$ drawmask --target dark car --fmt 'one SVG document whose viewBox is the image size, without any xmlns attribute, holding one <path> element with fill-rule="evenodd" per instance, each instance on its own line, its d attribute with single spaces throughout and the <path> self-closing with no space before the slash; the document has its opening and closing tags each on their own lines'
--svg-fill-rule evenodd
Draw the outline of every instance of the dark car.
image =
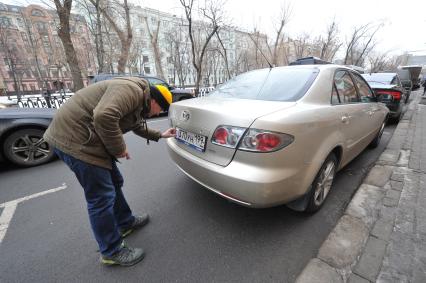
<svg viewBox="0 0 426 283">
<path fill-rule="evenodd" d="M 369 84 L 370 86 L 375 92 L 380 102 L 385 103 L 390 110 L 389 117 L 394 120 L 399 121 L 402 116 L 406 100 L 406 92 L 397 73 L 371 73 L 367 74 L 361 74 Z"/>
<path fill-rule="evenodd" d="M 175 88 L 169 85 L 168 83 L 161 79 L 156 77 L 134 74 L 97 74 L 99 75 L 90 76 L 90 83 L 95 83 L 101 81 L 107 80 L 118 77 L 129 77 L 127 76 L 140 77 L 145 79 L 152 85 L 162 85 L 168 88 L 172 94 L 173 96 L 173 102 L 175 102 L 187 99 L 194 98 L 194 96 L 192 92 L 188 90 Z"/>
<path fill-rule="evenodd" d="M 55 109 L 41 108 L 10 108 L 0 109 L 0 160 L 5 160 L 13 163 L 19 166 L 26 167 L 39 165 L 51 161 L 54 157 L 54 153 L 52 147 L 43 139 L 43 135 L 50 123 L 55 113 Z"/>
<path fill-rule="evenodd" d="M 413 90 L 413 85 L 410 71 L 406 69 L 397 69 L 397 71 L 396 71 L 400 79 L 401 83 L 404 88 L 406 92 L 406 103 L 407 103 L 411 93 L 412 88 Z"/>
</svg>

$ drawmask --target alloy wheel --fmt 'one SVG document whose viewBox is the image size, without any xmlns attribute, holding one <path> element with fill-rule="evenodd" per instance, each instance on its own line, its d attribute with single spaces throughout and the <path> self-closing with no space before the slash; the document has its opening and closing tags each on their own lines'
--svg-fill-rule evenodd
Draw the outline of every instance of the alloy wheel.
<svg viewBox="0 0 426 283">
<path fill-rule="evenodd" d="M 12 142 L 10 147 L 11 153 L 15 159 L 19 160 L 24 163 L 35 164 L 42 163 L 45 159 L 49 159 L 51 155 L 51 150 L 48 144 L 41 135 L 31 133 L 26 134 L 17 136 Z"/>
<path fill-rule="evenodd" d="M 335 174 L 335 164 L 332 160 L 328 160 L 327 164 L 326 165 L 322 171 L 317 181 L 314 194 L 314 202 L 316 206 L 320 206 L 323 203 L 327 196 L 330 191 L 333 181 Z"/>
</svg>

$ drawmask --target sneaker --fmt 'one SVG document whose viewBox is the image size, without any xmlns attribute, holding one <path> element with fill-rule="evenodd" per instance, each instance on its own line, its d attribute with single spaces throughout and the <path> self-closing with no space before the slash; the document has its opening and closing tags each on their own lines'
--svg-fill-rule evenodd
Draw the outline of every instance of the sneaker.
<svg viewBox="0 0 426 283">
<path fill-rule="evenodd" d="M 135 248 L 127 247 L 123 241 L 121 249 L 113 255 L 109 256 L 101 255 L 100 260 L 102 264 L 107 265 L 131 266 L 141 261 L 144 257 L 144 253 L 143 249 L 139 248 Z"/>
<path fill-rule="evenodd" d="M 135 230 L 139 229 L 146 225 L 149 221 L 149 215 L 145 213 L 145 214 L 140 215 L 135 217 L 133 224 L 129 227 L 120 229 L 120 233 L 123 238 L 127 237 L 130 234 Z"/>
</svg>

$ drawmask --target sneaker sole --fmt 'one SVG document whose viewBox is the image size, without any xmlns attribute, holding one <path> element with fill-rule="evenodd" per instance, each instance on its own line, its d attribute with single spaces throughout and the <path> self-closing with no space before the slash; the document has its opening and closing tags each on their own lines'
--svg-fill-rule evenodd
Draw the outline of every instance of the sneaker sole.
<svg viewBox="0 0 426 283">
<path fill-rule="evenodd" d="M 103 265 L 110 266 L 118 265 L 121 266 L 132 266 L 138 263 L 144 259 L 145 255 L 146 254 L 142 254 L 139 258 L 131 262 L 127 263 L 119 263 L 113 260 L 112 260 L 101 258 L 101 260 L 100 260 Z"/>
</svg>

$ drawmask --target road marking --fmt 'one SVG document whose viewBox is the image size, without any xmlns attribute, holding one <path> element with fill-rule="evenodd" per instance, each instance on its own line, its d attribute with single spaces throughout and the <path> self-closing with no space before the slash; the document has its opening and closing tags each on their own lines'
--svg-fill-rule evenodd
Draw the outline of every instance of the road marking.
<svg viewBox="0 0 426 283">
<path fill-rule="evenodd" d="M 65 182 L 62 186 L 52 189 L 41 192 L 27 196 L 0 204 L 0 208 L 4 208 L 1 214 L 0 215 L 0 244 L 1 244 L 6 234 L 9 224 L 12 219 L 18 204 L 22 202 L 48 194 L 56 192 L 64 189 L 68 187 L 66 186 Z"/>
</svg>

